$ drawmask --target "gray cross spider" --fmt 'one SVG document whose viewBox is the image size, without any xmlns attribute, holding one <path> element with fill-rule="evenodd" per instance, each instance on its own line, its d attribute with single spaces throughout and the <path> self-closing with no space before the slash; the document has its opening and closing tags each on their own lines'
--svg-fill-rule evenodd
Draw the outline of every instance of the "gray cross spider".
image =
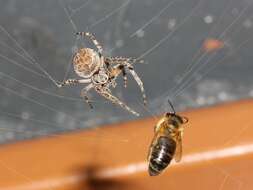
<svg viewBox="0 0 253 190">
<path fill-rule="evenodd" d="M 127 85 L 127 80 L 126 71 L 129 71 L 141 89 L 144 105 L 146 105 L 146 97 L 142 81 L 134 70 L 132 64 L 138 61 L 137 59 L 121 57 L 104 57 L 102 47 L 92 34 L 87 32 L 77 32 L 76 35 L 83 37 L 87 37 L 91 40 L 98 50 L 98 52 L 90 48 L 81 48 L 74 54 L 73 59 L 74 72 L 83 79 L 69 79 L 62 82 L 58 87 L 62 87 L 68 85 L 72 85 L 89 83 L 86 87 L 81 90 L 81 98 L 82 96 L 91 108 L 93 107 L 87 95 L 88 91 L 93 88 L 95 91 L 105 98 L 118 105 L 135 115 L 139 116 L 139 114 L 133 110 L 124 103 L 114 96 L 111 93 L 110 87 L 115 88 L 117 84 L 116 79 L 122 72 L 124 83 L 124 87 L 128 86 Z"/>
</svg>

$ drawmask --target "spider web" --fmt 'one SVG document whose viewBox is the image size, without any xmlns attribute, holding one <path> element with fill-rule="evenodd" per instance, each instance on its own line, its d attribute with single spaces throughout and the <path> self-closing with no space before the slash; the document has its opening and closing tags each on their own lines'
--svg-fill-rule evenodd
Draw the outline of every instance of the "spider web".
<svg viewBox="0 0 253 190">
<path fill-rule="evenodd" d="M 29 15 L 23 14 L 27 11 L 22 2 L 14 4 L 10 1 L 5 3 L 6 11 L 2 11 L 0 40 L 1 50 L 1 79 L 0 87 L 3 97 L 0 101 L 2 120 L 2 126 L 8 125 L 8 128 L 1 128 L 1 141 L 4 142 L 43 135 L 51 135 L 57 132 L 76 129 L 80 127 L 87 127 L 134 118 L 130 114 L 95 95 L 91 96 L 95 105 L 95 110 L 88 110 L 88 106 L 79 98 L 80 87 L 57 89 L 53 84 L 74 75 L 70 65 L 71 55 L 84 42 L 74 36 L 75 31 L 91 31 L 102 44 L 107 55 L 119 55 L 137 57 L 144 59 L 146 64 L 136 65 L 136 69 L 143 80 L 149 99 L 150 105 L 147 109 L 142 106 L 140 92 L 133 81 L 129 81 L 128 89 L 123 89 L 119 83 L 119 90 L 114 93 L 139 112 L 144 112 L 144 116 L 155 115 L 168 110 L 168 106 L 164 105 L 169 97 L 179 110 L 189 107 L 197 107 L 249 96 L 253 96 L 251 81 L 252 77 L 249 72 L 250 60 L 245 59 L 247 50 L 252 44 L 251 2 L 229 0 L 208 2 L 203 0 L 182 1 L 155 1 L 150 0 L 145 2 L 121 1 L 112 0 L 108 2 L 71 0 L 55 2 L 45 2 L 42 8 L 51 10 L 57 15 L 47 15 L 49 11 L 36 17 L 36 7 L 33 14 Z M 211 37 L 224 42 L 225 46 L 219 51 L 209 52 L 203 51 L 202 45 L 204 40 Z M 243 182 L 235 178 L 221 168 L 216 168 L 219 172 L 224 174 L 224 180 L 221 184 L 220 189 L 224 187 L 229 178 L 239 186 L 235 189 L 240 189 Z M 24 12 L 11 17 L 9 14 L 18 8 L 22 8 Z M 114 140 L 103 138 L 103 134 L 99 130 L 98 135 L 100 141 Z M 149 11 L 139 12 L 138 8 L 143 6 Z M 54 26 L 58 20 L 64 20 L 61 24 Z M 122 143 L 127 143 L 128 139 L 122 139 Z M 239 75 L 244 72 L 244 79 Z M 240 84 L 241 88 L 234 88 Z M 162 87 L 158 84 L 167 84 Z M 76 110 L 71 112 L 67 110 Z M 137 106 L 134 102 L 138 102 Z"/>
</svg>

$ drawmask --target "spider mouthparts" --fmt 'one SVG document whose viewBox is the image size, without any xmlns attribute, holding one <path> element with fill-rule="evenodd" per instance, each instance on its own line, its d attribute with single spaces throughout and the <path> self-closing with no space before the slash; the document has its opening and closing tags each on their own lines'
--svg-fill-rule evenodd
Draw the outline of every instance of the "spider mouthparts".
<svg viewBox="0 0 253 190">
<path fill-rule="evenodd" d="M 56 84 L 57 87 L 60 88 L 64 85 L 61 84 Z"/>
<path fill-rule="evenodd" d="M 93 105 L 89 102 L 88 101 L 88 105 L 90 109 L 93 109 L 94 108 Z"/>
<path fill-rule="evenodd" d="M 135 113 L 135 114 L 138 118 L 140 115 L 139 113 Z"/>
</svg>

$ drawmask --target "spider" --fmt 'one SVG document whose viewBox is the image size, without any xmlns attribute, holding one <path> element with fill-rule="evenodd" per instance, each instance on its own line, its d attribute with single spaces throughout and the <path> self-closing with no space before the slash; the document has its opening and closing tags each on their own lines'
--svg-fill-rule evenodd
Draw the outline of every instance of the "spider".
<svg viewBox="0 0 253 190">
<path fill-rule="evenodd" d="M 93 88 L 96 92 L 113 103 L 117 104 L 126 110 L 135 115 L 139 116 L 139 114 L 133 110 L 120 100 L 111 93 L 110 87 L 115 88 L 117 84 L 115 79 L 122 73 L 123 78 L 124 82 L 124 87 L 128 86 L 127 85 L 127 71 L 129 71 L 141 89 L 144 105 L 146 105 L 146 97 L 142 81 L 134 70 L 132 64 L 139 60 L 133 58 L 117 57 L 104 57 L 102 47 L 98 41 L 96 40 L 95 36 L 88 32 L 78 32 L 75 34 L 82 37 L 86 37 L 91 40 L 97 49 L 97 52 L 90 48 L 81 48 L 74 54 L 72 63 L 73 63 L 75 73 L 83 79 L 69 79 L 64 81 L 58 85 L 59 88 L 67 85 L 88 84 L 86 87 L 81 90 L 81 96 L 87 103 L 92 110 L 93 107 L 89 98 L 87 95 L 88 91 Z"/>
</svg>

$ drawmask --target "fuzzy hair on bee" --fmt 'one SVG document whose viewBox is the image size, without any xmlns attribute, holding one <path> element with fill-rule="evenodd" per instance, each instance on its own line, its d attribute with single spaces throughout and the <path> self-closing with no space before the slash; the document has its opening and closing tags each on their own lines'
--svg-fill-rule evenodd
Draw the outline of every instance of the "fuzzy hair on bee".
<svg viewBox="0 0 253 190">
<path fill-rule="evenodd" d="M 189 121 L 186 117 L 176 114 L 175 110 L 171 102 L 168 100 L 173 112 L 169 112 L 165 113 L 163 117 L 159 120 L 155 127 L 155 134 L 149 149 L 148 160 L 149 165 L 148 170 L 150 176 L 156 176 L 160 174 L 170 163 L 173 158 L 175 158 L 175 161 L 178 162 L 181 160 L 182 154 L 182 141 L 183 129 L 183 125 Z"/>
</svg>

